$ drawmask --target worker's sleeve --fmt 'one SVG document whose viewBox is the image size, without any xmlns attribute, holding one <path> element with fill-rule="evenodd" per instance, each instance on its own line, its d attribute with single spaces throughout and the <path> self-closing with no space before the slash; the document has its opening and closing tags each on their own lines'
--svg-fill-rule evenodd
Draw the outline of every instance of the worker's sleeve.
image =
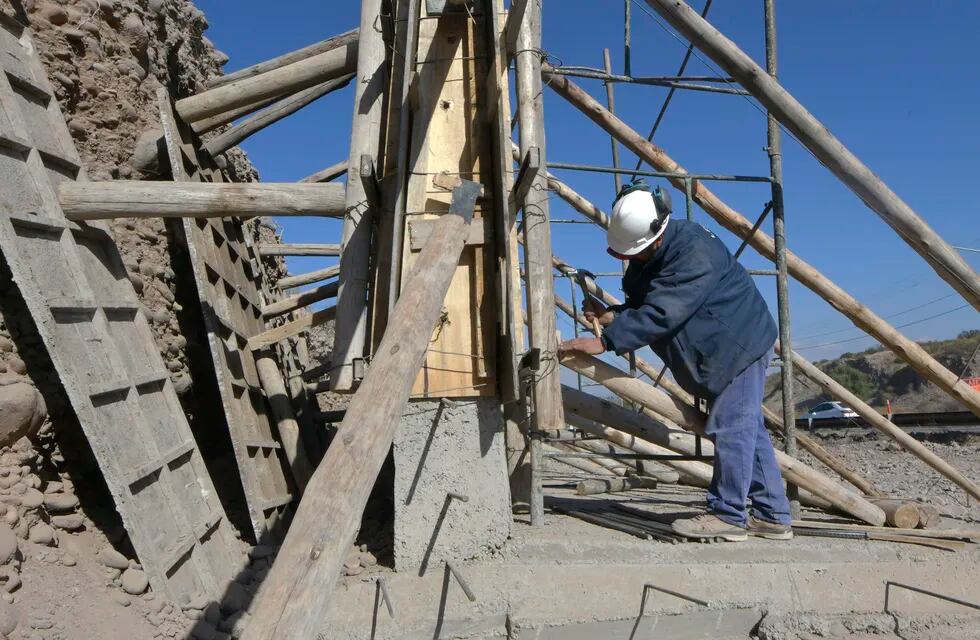
<svg viewBox="0 0 980 640">
<path fill-rule="evenodd" d="M 619 309 L 615 320 L 604 329 L 605 346 L 620 355 L 658 342 L 669 337 L 686 322 L 704 302 L 721 277 L 721 269 L 715 266 L 710 257 L 710 252 L 697 248 L 685 252 L 649 281 L 646 295 L 640 304 Z"/>
</svg>

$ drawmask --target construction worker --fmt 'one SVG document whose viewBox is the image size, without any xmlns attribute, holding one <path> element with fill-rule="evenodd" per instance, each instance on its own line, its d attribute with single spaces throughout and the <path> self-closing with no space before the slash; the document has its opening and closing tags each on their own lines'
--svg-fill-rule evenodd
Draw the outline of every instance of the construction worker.
<svg viewBox="0 0 980 640">
<path fill-rule="evenodd" d="M 765 376 L 777 335 L 776 325 L 751 277 L 715 235 L 697 223 L 670 219 L 670 196 L 658 187 L 654 192 L 640 180 L 624 187 L 614 204 L 607 237 L 610 255 L 630 262 L 622 281 L 627 303 L 607 308 L 589 297 L 583 307 L 587 320 L 597 319 L 604 328 L 602 337 L 582 337 L 562 343 L 560 350 L 597 355 L 610 350 L 620 355 L 648 346 L 666 363 L 678 384 L 697 398 L 708 400 L 710 410 L 704 431 L 715 445 L 713 477 L 707 492 L 708 513 L 672 523 L 675 532 L 686 537 L 743 541 L 750 534 L 772 539 L 791 539 L 792 533 L 789 505 L 772 444 L 761 414 Z"/>
</svg>

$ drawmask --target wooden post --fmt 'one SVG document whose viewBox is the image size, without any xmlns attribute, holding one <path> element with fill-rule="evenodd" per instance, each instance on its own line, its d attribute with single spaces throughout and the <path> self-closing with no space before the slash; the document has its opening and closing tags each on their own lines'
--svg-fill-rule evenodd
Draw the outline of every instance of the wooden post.
<svg viewBox="0 0 980 640">
<path fill-rule="evenodd" d="M 641 405 L 671 422 L 699 433 L 703 431 L 704 415 L 681 401 L 677 400 L 597 358 L 580 354 L 566 354 L 561 357 L 562 364 L 601 384 L 617 395 Z M 775 454 L 785 479 L 828 501 L 839 509 L 873 525 L 881 525 L 885 518 L 883 511 L 860 496 L 777 449 Z"/>
<path fill-rule="evenodd" d="M 270 256 L 325 256 L 332 257 L 340 255 L 340 244 L 290 244 L 264 243 L 258 245 L 258 249 L 259 255 L 263 257 Z"/>
<path fill-rule="evenodd" d="M 343 252 L 340 263 L 340 279 L 334 335 L 331 382 L 335 391 L 350 391 L 354 384 L 353 361 L 365 356 L 367 313 L 367 292 L 373 211 L 370 207 L 363 183 L 357 170 L 347 171 L 346 214 L 343 230 Z M 382 0 L 361 0 L 360 37 L 356 67 L 357 77 L 348 168 L 360 168 L 362 156 L 369 156 L 375 167 L 379 167 L 380 137 L 382 116 L 383 96 L 387 83 L 385 61 L 385 46 L 379 24 Z"/>
<path fill-rule="evenodd" d="M 328 267 L 301 274 L 288 276 L 280 279 L 277 282 L 278 287 L 283 290 L 317 282 L 331 278 L 339 274 L 339 266 L 335 265 Z"/>
<path fill-rule="evenodd" d="M 248 137 L 290 115 L 315 101 L 321 97 L 348 85 L 354 74 L 350 74 L 311 87 L 284 99 L 269 107 L 260 113 L 236 125 L 207 141 L 204 146 L 211 155 L 215 156 L 239 144 Z"/>
<path fill-rule="evenodd" d="M 281 371 L 270 348 L 266 347 L 254 354 L 256 370 L 260 383 L 269 403 L 270 409 L 277 424 L 280 440 L 298 490 L 302 495 L 313 472 L 313 467 L 306 454 L 299 431 L 299 425 L 294 415 L 290 397 L 283 381 Z"/>
<path fill-rule="evenodd" d="M 240 79 L 177 101 L 175 107 L 181 118 L 190 123 L 206 119 L 231 110 L 272 98 L 277 98 L 353 72 L 355 68 L 354 62 L 358 54 L 358 42 L 352 42 L 342 46 L 261 74 Z"/>
<path fill-rule="evenodd" d="M 966 262 L 960 254 L 947 243 L 908 205 L 846 147 L 817 119 L 773 78 L 757 65 L 752 59 L 684 2 L 677 0 L 646 0 L 648 4 L 693 44 L 703 51 L 761 102 L 776 119 L 790 130 L 799 141 L 824 165 L 897 232 L 899 236 L 926 260 L 941 277 L 975 308 L 980 310 L 980 277 Z"/>
<path fill-rule="evenodd" d="M 871 426 L 887 436 L 975 498 L 980 499 L 980 488 L 954 467 L 938 456 L 910 435 L 880 414 L 862 400 L 794 351 L 791 355 L 795 366 L 799 367 L 802 374 L 819 385 L 827 393 L 850 407 L 856 412 Z"/>
<path fill-rule="evenodd" d="M 272 640 L 281 638 L 312 640 L 316 635 L 344 561 L 351 548 L 370 492 L 391 446 L 395 432 L 430 341 L 461 254 L 479 187 L 468 180 L 455 190 L 450 211 L 440 218 L 438 227 L 416 261 L 392 315 L 373 362 L 345 414 L 331 446 L 312 477 L 272 569 L 258 591 L 250 609 L 251 621 L 242 640 Z"/>
<path fill-rule="evenodd" d="M 329 182 L 345 174 L 348 169 L 348 160 L 344 160 L 339 162 L 300 180 L 301 183 L 310 183 Z"/>
<path fill-rule="evenodd" d="M 210 80 L 206 85 L 209 90 L 248 78 L 252 78 L 263 74 L 338 48 L 356 43 L 358 38 L 358 29 L 353 29 L 346 32 L 300 49 Z"/>
<path fill-rule="evenodd" d="M 74 221 L 135 217 L 196 218 L 283 216 L 339 216 L 343 214 L 344 186 L 336 184 L 248 183 L 169 182 L 121 180 L 102 182 L 62 182 L 59 188 L 59 197 L 67 217 Z"/>
<path fill-rule="evenodd" d="M 856 325 L 904 360 L 925 378 L 933 382 L 980 417 L 980 392 L 972 388 L 930 356 L 920 345 L 906 337 L 810 265 L 788 250 L 785 256 L 790 275 L 828 302 Z M 547 84 L 605 130 L 613 135 L 630 150 L 659 171 L 684 174 L 686 170 L 676 162 L 661 148 L 649 142 L 566 77 L 545 72 Z M 761 231 L 753 229 L 753 223 L 729 206 L 699 181 L 694 181 L 692 192 L 693 200 L 721 225 L 742 239 L 746 239 L 762 256 L 775 260 L 774 239 Z M 670 178 L 671 183 L 682 191 L 685 187 L 683 178 Z"/>
<path fill-rule="evenodd" d="M 561 428 L 564 424 L 560 390 L 560 370 L 553 365 L 557 350 L 557 342 L 553 280 L 551 272 L 551 234 L 548 195 L 544 178 L 538 174 L 522 205 L 525 254 L 525 269 L 527 276 L 526 297 L 530 350 L 539 349 L 543 365 L 531 384 L 532 409 L 531 430 Z M 541 62 L 538 51 L 541 45 L 541 2 L 528 2 L 518 31 L 515 58 L 515 71 L 521 157 L 525 157 L 536 147 L 543 166 L 546 161 Z M 543 506 L 532 491 L 531 524 L 542 524 Z"/>
</svg>

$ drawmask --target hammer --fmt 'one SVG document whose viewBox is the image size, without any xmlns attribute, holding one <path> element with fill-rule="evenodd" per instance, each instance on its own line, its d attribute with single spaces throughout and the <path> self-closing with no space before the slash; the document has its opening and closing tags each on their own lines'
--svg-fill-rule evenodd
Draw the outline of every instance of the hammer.
<svg viewBox="0 0 980 640">
<path fill-rule="evenodd" d="M 587 277 L 595 281 L 596 277 L 591 271 L 581 269 L 577 269 L 575 275 L 576 280 L 581 288 L 584 298 L 593 298 L 600 302 L 589 290 L 585 278 Z M 594 317 L 592 320 L 592 328 L 597 337 L 602 337 L 602 332 L 601 326 L 599 323 L 598 319 Z"/>
</svg>

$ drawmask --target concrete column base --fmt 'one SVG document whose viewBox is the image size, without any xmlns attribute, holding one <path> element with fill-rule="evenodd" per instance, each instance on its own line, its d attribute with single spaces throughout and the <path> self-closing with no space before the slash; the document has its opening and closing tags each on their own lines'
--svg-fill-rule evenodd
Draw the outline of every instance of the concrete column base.
<svg viewBox="0 0 980 640">
<path fill-rule="evenodd" d="M 481 556 L 501 546 L 510 535 L 512 522 L 501 407 L 497 398 L 458 399 L 444 405 L 440 401 L 428 400 L 411 402 L 402 418 L 393 446 L 395 468 L 394 497 L 395 514 L 393 550 L 396 571 L 404 571 L 418 568 L 441 569 L 444 560 L 463 560 Z M 466 496 L 467 501 L 452 497 L 450 493 Z"/>
</svg>

